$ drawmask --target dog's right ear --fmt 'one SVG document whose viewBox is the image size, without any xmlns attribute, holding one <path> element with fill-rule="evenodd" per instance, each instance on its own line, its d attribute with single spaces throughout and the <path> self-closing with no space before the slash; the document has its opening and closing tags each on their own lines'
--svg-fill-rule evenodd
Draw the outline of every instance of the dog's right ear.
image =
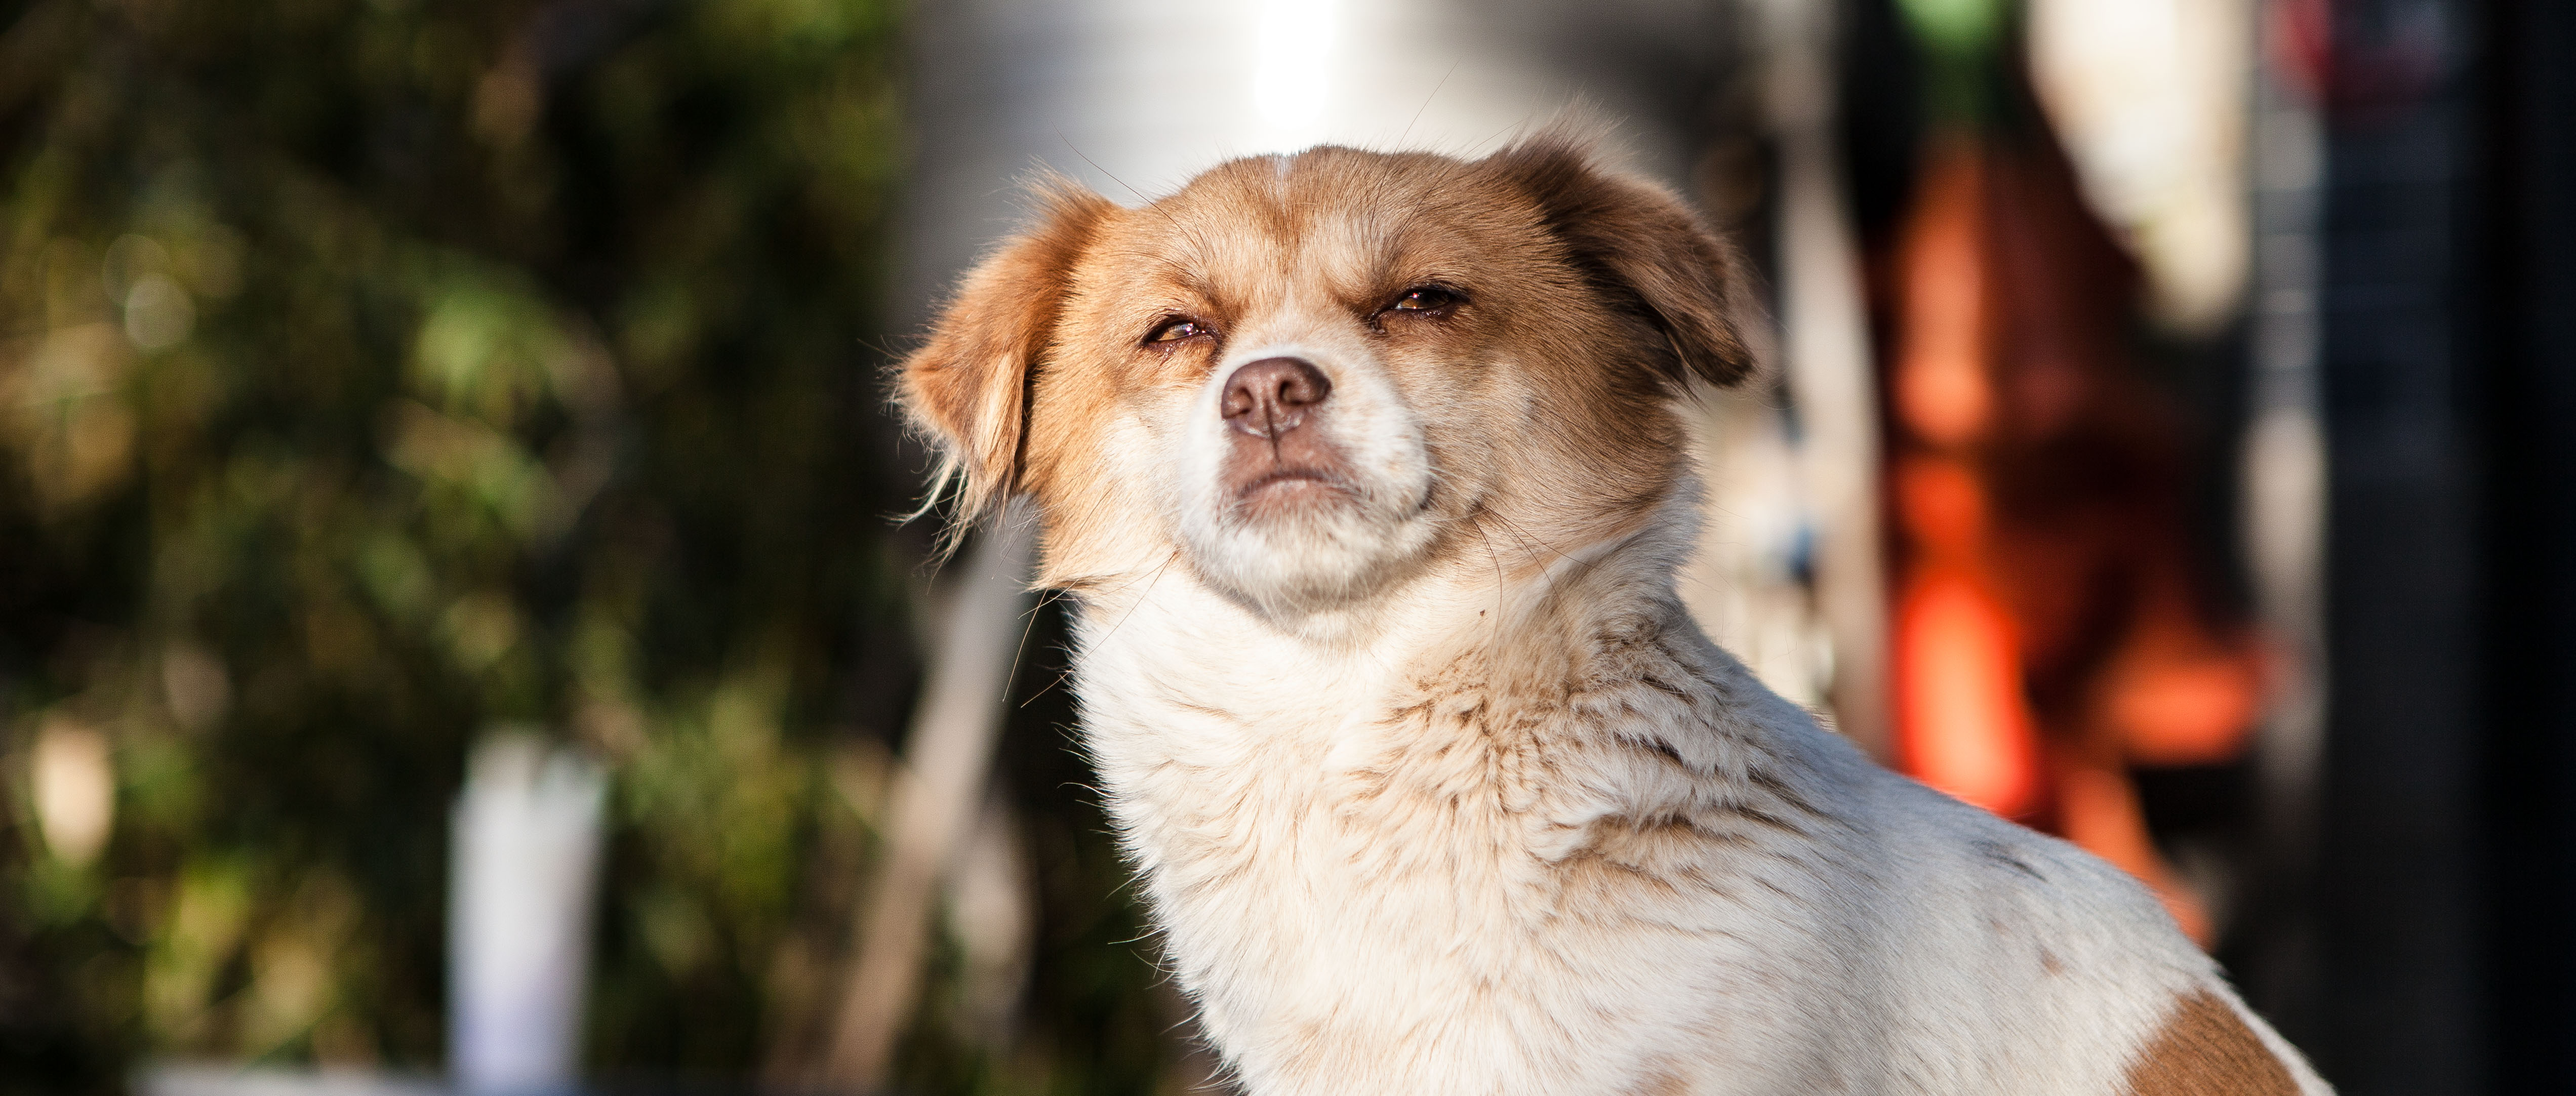
<svg viewBox="0 0 2576 1096">
<path fill-rule="evenodd" d="M 957 520 L 961 528 L 1021 490 L 1030 389 L 1051 345 L 1074 265 L 1115 204 L 1062 177 L 1047 177 L 1030 187 L 1038 210 L 1032 227 L 981 262 L 967 275 L 933 327 L 929 340 L 899 365 L 898 399 L 912 422 L 935 442 L 940 459 L 925 510 L 952 488 L 958 499 Z"/>
<path fill-rule="evenodd" d="M 1605 289 L 1631 299 L 1668 339 L 1676 384 L 1689 372 L 1721 387 L 1739 382 L 1755 371 L 1754 359 L 1739 330 L 1740 321 L 1752 314 L 1745 277 L 1734 251 L 1677 197 L 1660 188 L 1601 168 L 1577 126 L 1561 125 L 1494 153 L 1484 161 L 1509 177 L 1535 205 L 1576 262 Z"/>
</svg>

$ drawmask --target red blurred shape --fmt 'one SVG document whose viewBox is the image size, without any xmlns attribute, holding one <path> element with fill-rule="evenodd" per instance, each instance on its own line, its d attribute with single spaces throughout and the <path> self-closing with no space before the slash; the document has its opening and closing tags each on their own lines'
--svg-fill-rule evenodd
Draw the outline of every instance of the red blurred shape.
<svg viewBox="0 0 2576 1096">
<path fill-rule="evenodd" d="M 2022 674 L 2014 625 L 2003 604 L 1961 569 L 1938 567 L 1913 577 L 1898 609 L 1896 685 L 1903 767 L 1933 787 L 2008 818 L 2033 814 L 2041 802 L 2036 731 L 2022 694 Z"/>
</svg>

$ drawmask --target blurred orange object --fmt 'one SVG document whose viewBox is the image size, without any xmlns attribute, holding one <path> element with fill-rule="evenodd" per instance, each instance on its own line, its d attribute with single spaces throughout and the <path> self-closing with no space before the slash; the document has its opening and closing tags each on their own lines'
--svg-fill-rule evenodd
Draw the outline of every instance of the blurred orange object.
<svg viewBox="0 0 2576 1096">
<path fill-rule="evenodd" d="M 1901 766 L 1933 787 L 2006 817 L 2026 817 L 2040 806 L 2039 758 L 2036 731 L 2022 696 L 2022 674 L 2014 624 L 2002 603 L 1959 568 L 1944 567 L 1917 574 L 1907 583 L 1895 623 L 1898 717 L 1903 727 Z"/>
<path fill-rule="evenodd" d="M 1993 400 L 1987 369 L 1991 330 L 1983 241 L 1983 159 L 1975 145 L 1960 143 L 1935 150 L 1918 193 L 1916 211 L 1908 227 L 1902 283 L 1903 337 L 1893 381 L 1895 408 L 1907 426 L 1931 444 L 1950 447 L 1967 444 L 1986 428 Z"/>
<path fill-rule="evenodd" d="M 2210 765 L 2226 762 L 2243 751 L 2247 731 L 2258 717 L 2266 676 L 2259 648 L 2242 636 L 2220 636 L 2200 624 L 2181 590 L 2149 591 L 2138 608 L 2137 622 L 2095 678 L 2097 716 L 2135 764 L 2158 766 Z"/>
<path fill-rule="evenodd" d="M 1988 430 L 1994 397 L 1990 380 L 1993 328 L 1985 243 L 1984 158 L 1978 144 L 1961 142 L 1936 147 L 1924 174 L 1902 246 L 1900 340 L 1891 375 L 1895 414 L 1918 445 L 1897 460 L 1892 485 L 1899 536 L 1916 557 L 1899 576 L 1892 648 L 1899 765 L 1938 789 L 2007 817 L 2030 819 L 2044 803 L 2037 728 L 2025 697 L 2020 632 L 2011 608 L 1982 574 L 1989 531 L 1989 496 L 1967 456 Z"/>
<path fill-rule="evenodd" d="M 2083 202 L 2064 155 L 2041 134 L 1951 134 L 1928 143 L 1911 205 L 1878 278 L 1889 353 L 1889 469 L 1896 763 L 1921 779 L 1968 802 L 2069 837 L 2149 883 L 2195 939 L 2210 942 L 2214 918 L 2155 846 L 2129 768 L 2223 763 L 2240 755 L 2261 703 L 2262 665 L 2246 629 L 2227 625 L 2195 579 L 2182 521 L 2181 425 L 2160 392 L 2140 380 L 2126 338 L 2138 301 L 2138 271 Z"/>
</svg>

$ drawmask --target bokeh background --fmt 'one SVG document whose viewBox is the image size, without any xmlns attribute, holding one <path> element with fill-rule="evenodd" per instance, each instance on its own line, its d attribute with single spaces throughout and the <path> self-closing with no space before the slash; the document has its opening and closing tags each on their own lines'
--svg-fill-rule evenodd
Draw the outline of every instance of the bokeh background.
<svg viewBox="0 0 2576 1096">
<path fill-rule="evenodd" d="M 579 875 L 574 1079 L 600 1092 L 1185 1093 L 1210 1083 L 1184 1000 L 1164 979 L 1073 738 L 1060 606 L 1011 596 L 1012 545 L 987 534 L 938 567 L 939 514 L 910 521 L 928 460 L 887 409 L 884 378 L 960 268 L 1015 222 L 1015 180 L 1045 165 L 1131 205 L 1228 156 L 1333 141 L 1478 154 L 1577 101 L 1613 121 L 1612 156 L 1692 197 L 1762 271 L 1771 377 L 1702 402 L 1711 532 L 1682 581 L 1695 613 L 1772 683 L 1890 762 L 1974 802 L 2088 845 L 2144 878 L 2346 1093 L 2576 1091 L 2576 528 L 2576 16 L 2546 0 L 1538 0 L 1177 4 L 1145 0 L 0 0 L 0 1093 L 477 1090 L 455 1063 L 459 806 L 479 743 L 532 743 L 597 775 L 597 867 Z"/>
</svg>

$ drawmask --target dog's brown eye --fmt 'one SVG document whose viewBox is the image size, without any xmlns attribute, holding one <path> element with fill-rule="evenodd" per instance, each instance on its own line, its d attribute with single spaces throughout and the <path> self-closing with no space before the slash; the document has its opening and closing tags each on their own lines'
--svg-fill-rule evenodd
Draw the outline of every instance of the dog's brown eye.
<svg viewBox="0 0 2576 1096">
<path fill-rule="evenodd" d="M 1151 330 L 1145 338 L 1146 344 L 1171 343 L 1205 334 L 1207 330 L 1196 322 L 1188 319 L 1175 317 L 1167 319 Z"/>
<path fill-rule="evenodd" d="M 1464 299 L 1459 294 L 1451 290 L 1435 286 L 1419 286 L 1407 290 L 1388 306 L 1388 311 L 1423 313 L 1444 313 L 1452 309 Z"/>
</svg>

